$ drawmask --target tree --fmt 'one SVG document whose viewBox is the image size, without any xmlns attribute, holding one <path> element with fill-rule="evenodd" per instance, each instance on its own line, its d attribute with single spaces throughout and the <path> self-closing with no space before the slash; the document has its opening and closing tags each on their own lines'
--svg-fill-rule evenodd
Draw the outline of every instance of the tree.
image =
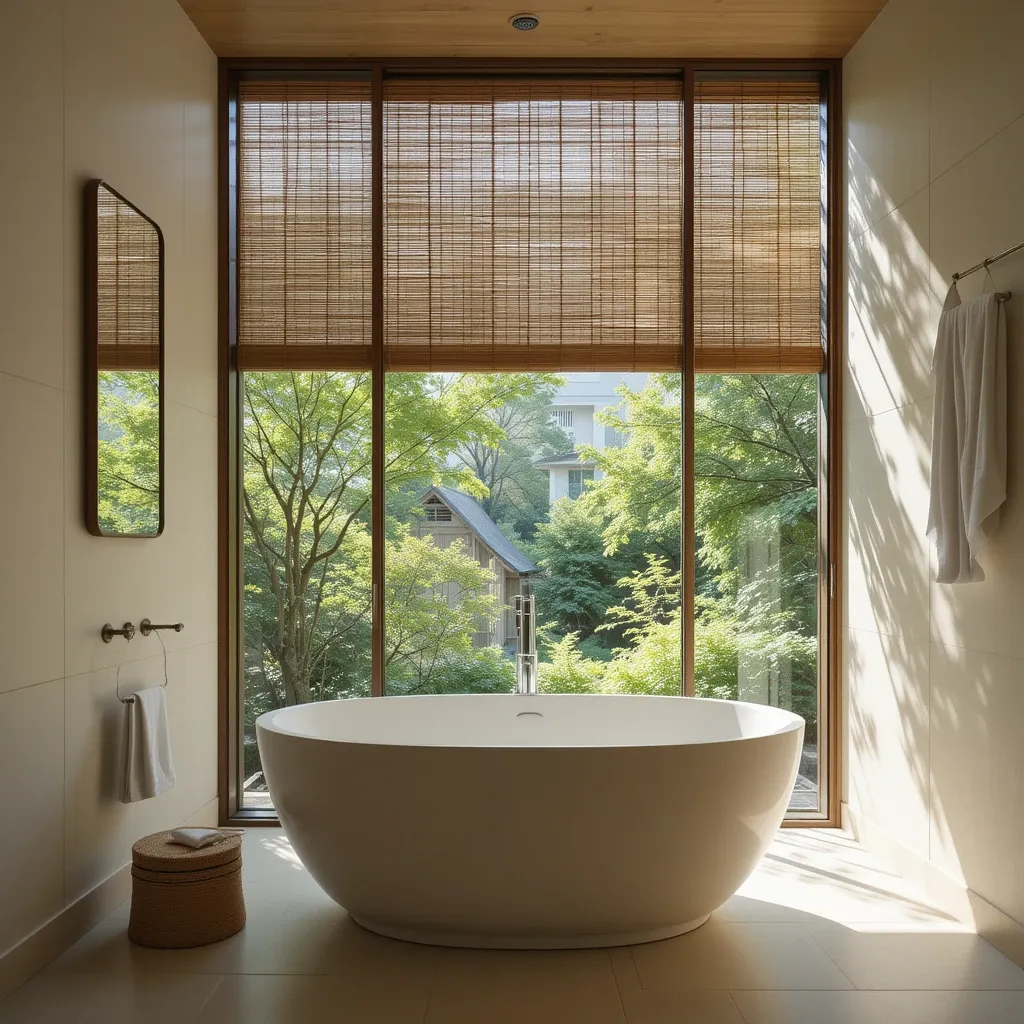
<svg viewBox="0 0 1024 1024">
<path fill-rule="evenodd" d="M 696 693 L 733 698 L 739 694 L 741 671 L 775 679 L 776 697 L 813 721 L 816 713 L 817 591 L 817 378 L 810 375 L 700 375 L 695 380 L 695 544 L 698 552 L 694 630 Z M 681 376 L 654 373 L 640 392 L 623 391 L 623 410 L 600 417 L 627 436 L 622 449 L 585 452 L 601 470 L 600 478 L 572 505 L 571 524 L 559 535 L 561 507 L 553 509 L 550 525 L 538 532 L 539 542 L 550 533 L 555 542 L 538 556 L 571 596 L 575 591 L 575 575 L 597 580 L 595 535 L 600 532 L 604 555 L 614 557 L 630 550 L 645 553 L 630 575 L 615 582 L 621 600 L 606 605 L 607 591 L 583 590 L 576 622 L 600 620 L 626 640 L 599 679 L 600 688 L 614 692 L 679 693 L 682 630 L 678 579 L 682 473 Z M 590 540 L 581 553 L 567 542 L 570 534 Z M 568 648 L 559 655 L 566 665 L 575 654 Z M 660 594 L 657 605 L 645 602 Z"/>
<path fill-rule="evenodd" d="M 546 573 L 534 585 L 540 621 L 559 635 L 575 633 L 578 639 L 590 637 L 605 620 L 605 611 L 621 598 L 617 583 L 633 565 L 629 551 L 622 548 L 607 554 L 605 536 L 607 521 L 600 508 L 585 493 L 575 500 L 561 499 L 555 502 L 548 521 L 539 524 L 530 552 Z"/>
<path fill-rule="evenodd" d="M 245 534 L 247 682 L 258 700 L 272 707 L 367 690 L 369 677 L 370 547 L 370 375 L 366 372 L 250 373 L 245 376 L 243 447 L 244 463 L 243 514 Z M 388 573 L 397 585 L 385 584 L 387 632 L 399 635 L 398 621 L 423 621 L 425 601 L 440 623 L 440 604 L 431 596 L 438 585 L 437 564 L 463 585 L 448 589 L 461 624 L 479 623 L 491 585 L 485 571 L 461 550 L 424 552 L 424 542 L 410 537 L 406 525 L 427 485 L 443 484 L 485 497 L 487 487 L 454 455 L 473 441 L 498 447 L 506 437 L 492 414 L 506 403 L 533 400 L 549 379 L 535 374 L 388 374 L 386 376 L 385 441 Z M 405 641 L 389 653 L 388 678 L 415 679 L 418 687 L 428 686 L 428 667 L 442 665 L 462 649 L 452 622 L 434 632 L 405 630 Z"/>
<path fill-rule="evenodd" d="M 159 526 L 160 494 L 159 372 L 153 371 L 102 370 L 98 376 L 98 445 L 97 456 L 98 520 L 103 529 L 112 533 L 154 534 Z"/>
<path fill-rule="evenodd" d="M 496 444 L 493 437 L 478 437 L 461 444 L 456 453 L 458 458 L 487 489 L 480 501 L 482 507 L 496 522 L 509 525 L 519 537 L 532 537 L 536 524 L 546 517 L 548 510 L 548 475 L 534 465 L 533 460 L 538 456 L 559 454 L 572 450 L 572 443 L 563 430 L 551 421 L 550 411 L 554 394 L 562 379 L 553 375 L 538 375 L 536 389 L 532 394 L 511 398 L 487 414 L 503 436 Z"/>
<path fill-rule="evenodd" d="M 361 624 L 371 605 L 366 584 L 349 589 L 343 601 L 329 601 L 349 578 L 355 552 L 365 548 L 369 514 L 369 430 L 370 376 L 365 373 L 277 373 L 246 374 L 243 445 L 244 455 L 243 508 L 248 569 L 259 568 L 245 580 L 250 611 L 273 610 L 259 618 L 261 648 L 270 654 L 280 674 L 281 703 L 291 704 L 311 701 L 313 674 L 336 642 Z M 256 594 L 270 601 L 254 601 Z"/>
<path fill-rule="evenodd" d="M 385 667 L 389 692 L 405 694 L 444 691 L 448 686 L 438 678 L 449 673 L 456 664 L 474 659 L 473 634 L 485 628 L 497 611 L 497 599 L 493 592 L 494 575 L 466 554 L 460 541 L 444 549 L 436 547 L 432 539 L 409 536 L 406 528 L 398 542 L 388 543 L 384 584 L 385 610 Z M 494 683 L 500 689 L 503 681 L 500 676 Z"/>
</svg>

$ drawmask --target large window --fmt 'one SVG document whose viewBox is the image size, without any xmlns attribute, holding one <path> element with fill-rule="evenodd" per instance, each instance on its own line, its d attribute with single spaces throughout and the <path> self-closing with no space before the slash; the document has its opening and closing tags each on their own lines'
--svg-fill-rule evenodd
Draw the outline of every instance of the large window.
<svg viewBox="0 0 1024 1024">
<path fill-rule="evenodd" d="M 796 712 L 806 720 L 805 745 L 791 807 L 796 811 L 818 811 L 819 802 L 818 748 L 819 694 L 818 377 L 804 374 L 699 374 L 696 379 L 694 458 L 696 559 L 694 640 L 696 686 L 706 694 L 768 704 Z"/>
<path fill-rule="evenodd" d="M 385 595 L 385 694 L 511 692 L 515 685 L 515 597 L 530 593 L 535 596 L 538 639 L 538 687 L 542 692 L 681 693 L 680 374 L 570 373 L 539 374 L 481 373 L 399 373 L 386 375 L 387 433 Z M 594 439 L 578 446 L 551 415 L 552 405 L 570 398 L 594 430 Z M 625 523 L 624 514 L 640 493 L 661 490 L 665 497 Z M 629 445 L 612 450 L 602 443 L 604 423 L 615 424 L 630 437 Z"/>
<path fill-rule="evenodd" d="M 793 709 L 808 722 L 793 810 L 809 817 L 833 810 L 825 805 L 828 608 L 822 605 L 829 539 L 822 492 L 828 447 L 824 234 L 828 226 L 821 83 L 815 75 L 697 74 L 689 113 L 681 75 L 597 77 L 386 77 L 376 93 L 367 77 L 239 80 L 234 155 L 235 347 L 227 383 L 235 404 L 237 515 L 224 540 L 238 553 L 231 608 L 237 616 L 235 806 L 271 811 L 254 736 L 255 717 L 274 707 L 342 697 L 509 692 L 515 688 L 516 597 L 534 595 L 538 622 L 538 688 L 543 692 L 691 695 L 755 701 Z M 685 201 L 689 133 L 692 137 L 692 210 Z"/>
</svg>

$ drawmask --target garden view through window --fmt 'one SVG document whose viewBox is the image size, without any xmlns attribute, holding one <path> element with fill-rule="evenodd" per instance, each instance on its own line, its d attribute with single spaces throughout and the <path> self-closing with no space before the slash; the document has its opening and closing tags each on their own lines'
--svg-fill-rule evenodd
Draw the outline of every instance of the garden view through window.
<svg viewBox="0 0 1024 1024">
<path fill-rule="evenodd" d="M 682 678 L 681 559 L 682 376 L 662 373 L 573 372 L 567 373 L 388 373 L 384 386 L 386 535 L 384 589 L 385 694 L 506 693 L 515 689 L 514 597 L 528 581 L 537 600 L 540 692 L 680 695 Z M 369 371 L 249 372 L 244 376 L 244 807 L 270 806 L 255 744 L 254 721 L 264 711 L 297 703 L 371 694 L 370 462 L 371 391 Z M 817 376 L 804 374 L 698 374 L 695 384 L 695 695 L 748 700 L 793 709 L 807 720 L 807 741 L 792 807 L 816 810 L 818 689 Z"/>
<path fill-rule="evenodd" d="M 283 706 L 348 697 L 512 692 L 516 676 L 516 598 L 535 599 L 539 692 L 668 695 L 739 699 L 792 709 L 806 721 L 805 746 L 790 810 L 812 817 L 826 811 L 827 766 L 817 758 L 832 611 L 821 582 L 829 557 L 826 493 L 829 399 L 826 235 L 830 224 L 823 79 L 814 73 L 649 69 L 635 73 L 397 73 L 378 68 L 332 78 L 243 75 L 236 83 L 236 278 L 230 302 L 227 387 L 238 412 L 226 446 L 240 485 L 228 543 L 240 563 L 229 608 L 241 639 L 229 673 L 230 708 L 240 719 L 228 790 L 243 808 L 270 808 L 253 726 L 260 713 Z"/>
</svg>

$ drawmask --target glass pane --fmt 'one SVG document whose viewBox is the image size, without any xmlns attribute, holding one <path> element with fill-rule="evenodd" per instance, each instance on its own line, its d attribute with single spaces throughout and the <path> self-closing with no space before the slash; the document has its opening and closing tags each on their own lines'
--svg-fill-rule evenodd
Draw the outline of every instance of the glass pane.
<svg viewBox="0 0 1024 1024">
<path fill-rule="evenodd" d="M 695 379 L 695 687 L 697 696 L 728 698 L 778 706 L 799 713 L 806 721 L 805 747 L 791 809 L 818 810 L 818 798 L 818 375 L 782 374 L 699 374 Z"/>
<path fill-rule="evenodd" d="M 392 373 L 386 377 L 386 450 L 385 687 L 387 694 L 510 692 L 515 688 L 518 646 L 514 599 L 531 591 L 536 603 L 539 690 L 550 692 L 681 693 L 680 544 L 681 375 L 632 373 Z"/>
<path fill-rule="evenodd" d="M 97 517 L 104 534 L 157 535 L 160 529 L 160 443 L 160 372 L 156 370 L 100 370 L 97 375 L 98 428 L 97 455 Z"/>
<path fill-rule="evenodd" d="M 244 670 L 242 674 L 244 767 L 242 807 L 270 807 L 256 743 L 254 721 L 261 713 L 284 706 L 371 693 L 370 469 L 371 393 L 369 372 L 246 372 L 243 403 Z"/>
</svg>

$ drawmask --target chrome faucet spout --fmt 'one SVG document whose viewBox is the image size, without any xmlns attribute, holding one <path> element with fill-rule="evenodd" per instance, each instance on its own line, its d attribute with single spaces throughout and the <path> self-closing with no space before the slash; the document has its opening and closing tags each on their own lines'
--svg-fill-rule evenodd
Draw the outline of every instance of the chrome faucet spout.
<svg viewBox="0 0 1024 1024">
<path fill-rule="evenodd" d="M 521 585 L 523 593 L 514 597 L 517 643 L 516 666 L 516 694 L 537 694 L 537 660 L 535 626 L 536 620 L 535 599 L 530 582 L 524 580 Z"/>
</svg>

